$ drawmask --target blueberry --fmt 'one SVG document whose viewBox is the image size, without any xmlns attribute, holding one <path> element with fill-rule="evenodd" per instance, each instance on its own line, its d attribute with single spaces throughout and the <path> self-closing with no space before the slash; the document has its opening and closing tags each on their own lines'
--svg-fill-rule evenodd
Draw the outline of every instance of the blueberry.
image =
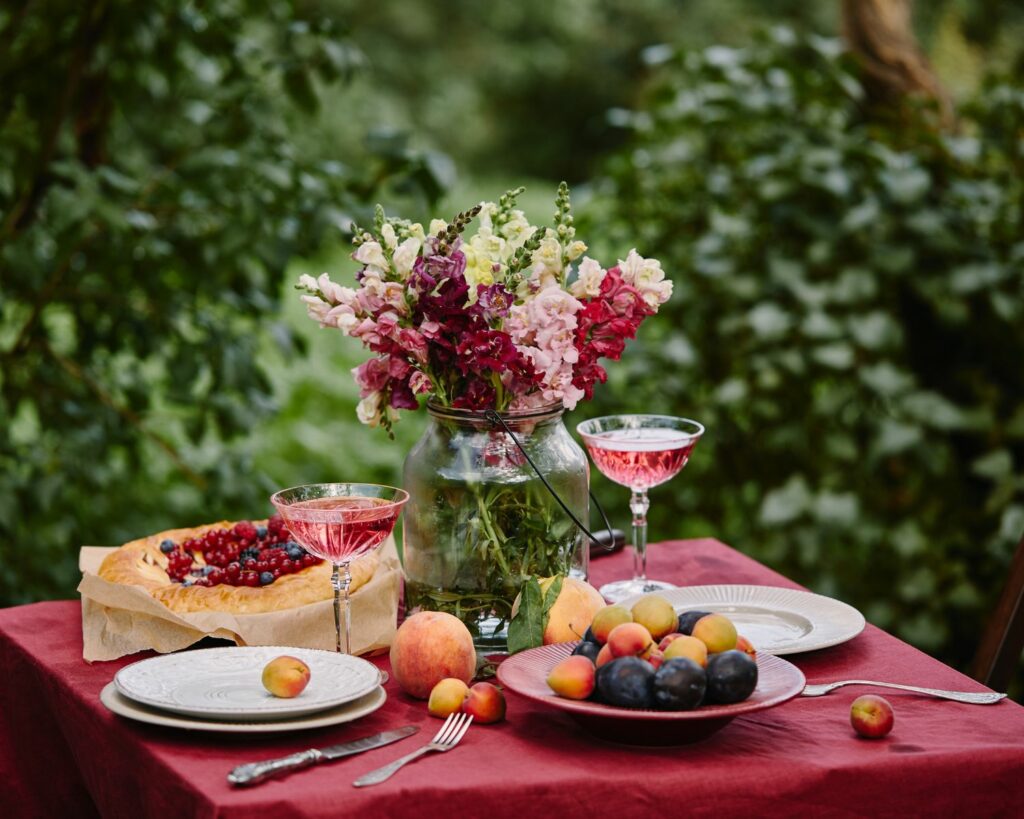
<svg viewBox="0 0 1024 819">
<path fill-rule="evenodd" d="M 194 580 L 190 577 L 186 577 L 182 580 L 182 584 L 187 587 L 193 585 Z"/>
<path fill-rule="evenodd" d="M 255 547 L 247 547 L 240 552 L 239 557 L 240 560 L 250 559 L 258 560 L 260 555 L 260 550 Z"/>
<path fill-rule="evenodd" d="M 268 531 L 266 526 L 261 525 L 256 528 L 256 534 L 257 538 L 262 539 L 266 538 Z"/>
<path fill-rule="evenodd" d="M 176 545 L 173 541 L 169 539 L 164 539 L 160 545 L 160 549 L 163 554 L 168 554 L 176 549 Z"/>
<path fill-rule="evenodd" d="M 271 583 L 275 580 L 274 576 L 270 571 L 265 571 L 260 574 L 259 579 L 261 585 L 267 585 Z"/>
<path fill-rule="evenodd" d="M 305 553 L 300 547 L 297 547 L 293 549 L 288 549 L 287 556 L 292 560 L 301 560 Z"/>
<path fill-rule="evenodd" d="M 202 568 L 202 576 L 208 576 L 212 572 L 213 572 L 215 567 L 211 565 L 207 565 Z"/>
</svg>

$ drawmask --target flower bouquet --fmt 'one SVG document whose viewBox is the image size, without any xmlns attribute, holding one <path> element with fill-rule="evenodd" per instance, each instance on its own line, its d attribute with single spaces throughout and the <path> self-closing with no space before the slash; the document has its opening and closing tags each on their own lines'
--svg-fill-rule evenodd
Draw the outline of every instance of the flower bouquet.
<svg viewBox="0 0 1024 819">
<path fill-rule="evenodd" d="M 372 231 L 355 227 L 356 287 L 340 286 L 327 275 L 300 277 L 308 313 L 322 325 L 359 339 L 374 355 L 352 371 L 362 394 L 357 410 L 361 422 L 390 429 L 400 410 L 416 409 L 424 397 L 432 423 L 405 463 L 405 487 L 412 496 L 406 510 L 403 563 L 407 578 L 406 607 L 447 610 L 461 617 L 484 645 L 501 646 L 515 596 L 526 577 L 569 573 L 586 573 L 581 531 L 551 495 L 557 491 L 582 523 L 587 515 L 587 460 L 561 423 L 561 412 L 592 396 L 594 385 L 607 379 L 600 359 L 617 360 L 643 320 L 669 298 L 673 287 L 656 260 L 643 258 L 634 250 L 608 270 L 586 255 L 587 246 L 575 238 L 568 188 L 559 186 L 553 227 L 532 227 L 515 202 L 522 188 L 458 214 L 449 224 L 435 219 L 429 226 L 389 217 L 378 207 Z M 495 423 L 488 410 L 497 412 L 515 437 Z"/>
</svg>

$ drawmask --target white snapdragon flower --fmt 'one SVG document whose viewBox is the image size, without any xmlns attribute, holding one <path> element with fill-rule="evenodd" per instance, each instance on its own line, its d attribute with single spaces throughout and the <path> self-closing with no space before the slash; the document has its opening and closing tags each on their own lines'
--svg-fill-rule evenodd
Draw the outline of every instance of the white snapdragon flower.
<svg viewBox="0 0 1024 819">
<path fill-rule="evenodd" d="M 672 293 L 673 287 L 672 281 L 665 278 L 660 261 L 653 259 L 644 259 L 633 248 L 627 256 L 627 260 L 619 260 L 619 266 L 624 282 L 633 286 L 639 291 L 648 307 L 655 309 L 668 300 Z"/>
<path fill-rule="evenodd" d="M 408 278 L 412 270 L 413 265 L 419 254 L 422 244 L 422 239 L 412 236 L 404 241 L 398 246 L 393 255 L 393 263 L 396 271 L 403 280 Z"/>
<path fill-rule="evenodd" d="M 600 293 L 601 284 L 605 277 L 606 272 L 597 261 L 585 256 L 579 266 L 578 278 L 569 286 L 569 292 L 578 299 L 597 297 Z"/>
<path fill-rule="evenodd" d="M 310 290 L 315 290 L 319 289 L 316 280 L 310 274 L 302 274 L 299 278 L 298 285 L 303 288 Z"/>
<path fill-rule="evenodd" d="M 397 246 L 397 236 L 394 227 L 389 223 L 385 222 L 381 229 L 381 234 L 386 247 L 393 251 Z"/>
<path fill-rule="evenodd" d="M 422 224 L 417 222 L 410 225 L 408 229 L 409 235 L 414 238 L 419 239 L 421 242 L 425 240 L 426 234 Z"/>
<path fill-rule="evenodd" d="M 379 243 L 372 241 L 368 241 L 360 245 L 354 253 L 354 259 L 365 265 L 375 267 L 382 271 L 387 270 L 388 264 L 382 248 Z"/>
<path fill-rule="evenodd" d="M 357 416 L 360 422 L 369 426 L 374 427 L 379 425 L 381 418 L 381 397 L 380 393 L 375 391 L 369 394 L 358 403 L 356 410 Z"/>
<path fill-rule="evenodd" d="M 489 227 L 481 227 L 480 231 L 470 240 L 469 244 L 478 254 L 487 258 L 494 263 L 506 262 L 511 253 L 511 249 L 508 244 L 502 237 L 495 235 Z"/>
<path fill-rule="evenodd" d="M 484 201 L 480 203 L 480 210 L 477 217 L 481 228 L 490 231 L 493 227 L 493 217 L 497 214 L 498 208 L 497 204 L 493 202 Z"/>
<path fill-rule="evenodd" d="M 510 247 L 513 251 L 522 246 L 532 234 L 534 230 L 521 210 L 513 210 L 511 213 L 511 219 L 499 228 L 499 233 L 506 239 Z"/>
<path fill-rule="evenodd" d="M 434 218 L 430 222 L 428 231 L 430 235 L 436 236 L 437 234 L 447 230 L 448 224 L 443 220 Z"/>
<path fill-rule="evenodd" d="M 566 247 L 565 252 L 566 256 L 570 261 L 574 261 L 585 253 L 587 249 L 587 245 L 581 241 L 577 240 L 572 242 Z"/>
</svg>

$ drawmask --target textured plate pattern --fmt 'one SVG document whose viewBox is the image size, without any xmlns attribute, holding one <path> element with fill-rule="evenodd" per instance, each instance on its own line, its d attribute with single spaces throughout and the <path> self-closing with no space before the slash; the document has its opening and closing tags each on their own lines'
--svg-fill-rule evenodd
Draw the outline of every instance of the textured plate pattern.
<svg viewBox="0 0 1024 819">
<path fill-rule="evenodd" d="M 195 650 L 149 658 L 125 667 L 116 674 L 114 683 L 119 693 L 145 705 L 185 715 L 226 720 L 264 720 L 294 717 L 330 708 L 362 697 L 380 684 L 382 674 L 374 665 L 357 657 L 312 649 L 276 646 L 228 647 Z M 311 668 L 310 683 L 300 695 L 289 699 L 274 697 L 262 686 L 262 670 L 269 661 L 281 655 L 297 656 Z"/>
<path fill-rule="evenodd" d="M 729 705 L 705 705 L 691 711 L 667 711 L 622 708 L 595 702 L 566 699 L 555 695 L 546 683 L 547 675 L 558 662 L 570 655 L 576 643 L 561 643 L 528 650 L 509 657 L 498 666 L 497 677 L 503 685 L 523 696 L 561 710 L 584 715 L 610 717 L 633 722 L 688 722 L 712 719 L 728 718 L 769 708 L 791 699 L 803 689 L 805 678 L 801 671 L 787 661 L 768 654 L 758 654 L 758 684 L 752 695 L 745 701 Z"/>
<path fill-rule="evenodd" d="M 260 733 L 292 731 L 324 727 L 353 721 L 374 712 L 384 704 L 387 698 L 385 691 L 381 686 L 354 701 L 310 715 L 264 722 L 218 721 L 185 717 L 146 707 L 123 696 L 117 691 L 115 684 L 111 682 L 101 691 L 100 698 L 102 703 L 115 714 L 141 722 L 155 725 L 199 731 L 239 733 Z"/>
<path fill-rule="evenodd" d="M 734 621 L 739 633 L 747 637 L 759 652 L 782 655 L 809 651 L 836 645 L 856 637 L 864 629 L 865 619 L 858 610 L 847 604 L 828 597 L 804 591 L 766 586 L 742 585 L 707 585 L 675 588 L 658 593 L 672 604 L 678 613 L 698 609 L 724 614 Z M 627 608 L 640 598 L 635 597 L 622 602 Z"/>
</svg>

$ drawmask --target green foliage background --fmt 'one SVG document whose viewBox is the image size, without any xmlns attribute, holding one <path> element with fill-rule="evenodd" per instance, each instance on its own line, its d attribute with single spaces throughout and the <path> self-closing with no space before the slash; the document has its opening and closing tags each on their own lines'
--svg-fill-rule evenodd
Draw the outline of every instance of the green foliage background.
<svg viewBox="0 0 1024 819">
<path fill-rule="evenodd" d="M 0 8 L 0 605 L 73 594 L 80 543 L 114 543 L 169 526 L 264 513 L 271 487 L 342 476 L 394 482 L 423 419 L 407 415 L 392 442 L 357 425 L 350 368 L 363 359 L 357 344 L 309 323 L 290 286 L 300 272 L 351 270 L 344 228 L 376 201 L 413 218 L 444 215 L 525 182 L 524 206 L 536 221 L 546 218 L 558 178 L 573 180 L 588 239 L 601 259 L 623 256 L 631 246 L 663 260 L 678 289 L 665 314 L 648 324 L 598 397 L 568 419 L 648 407 L 700 417 L 710 429 L 685 474 L 653 495 L 653 536 L 713 534 L 816 589 L 849 599 L 875 621 L 956 665 L 966 661 L 1024 520 L 1021 176 L 1022 90 L 1004 77 L 1021 76 L 1024 10 L 1012 2 L 939 1 L 917 6 L 919 34 L 962 109 L 961 132 L 942 139 L 921 128 L 890 130 L 864 122 L 858 80 L 835 43 L 839 3 L 742 0 L 522 0 L 518 3 L 218 0 L 201 5 L 157 0 L 129 13 L 122 2 L 14 3 Z M 602 501 L 625 524 L 622 493 L 598 481 Z M 778 22 L 810 34 L 757 34 Z"/>
</svg>

